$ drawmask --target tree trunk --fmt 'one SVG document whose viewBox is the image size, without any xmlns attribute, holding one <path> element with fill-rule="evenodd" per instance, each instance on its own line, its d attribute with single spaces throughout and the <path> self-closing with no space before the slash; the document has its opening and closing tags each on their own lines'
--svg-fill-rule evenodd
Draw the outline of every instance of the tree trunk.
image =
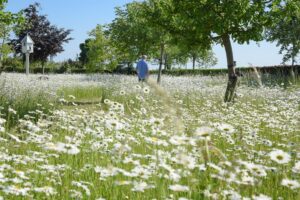
<svg viewBox="0 0 300 200">
<path fill-rule="evenodd" d="M 168 54 L 165 54 L 164 57 L 164 69 L 166 70 L 170 70 L 171 68 L 171 63 L 169 62 L 169 58 Z"/>
<path fill-rule="evenodd" d="M 0 76 L 1 74 L 3 69 L 1 68 L 3 68 L 2 61 L 2 53 L 0 51 L 1 56 L 0 54 Z"/>
<path fill-rule="evenodd" d="M 131 62 L 127 62 L 127 74 L 129 75 L 131 71 Z M 112 74 L 114 74 L 113 72 Z"/>
<path fill-rule="evenodd" d="M 42 73 L 44 76 L 44 62 L 42 62 Z"/>
<path fill-rule="evenodd" d="M 289 69 L 289 76 L 291 77 L 292 83 L 295 83 L 296 80 L 294 70 L 295 57 L 292 51 L 292 65 Z M 293 45 L 293 51 L 295 47 L 295 46 L 294 42 Z"/>
<path fill-rule="evenodd" d="M 168 60 L 167 55 L 166 53 L 163 57 L 164 61 L 164 70 L 167 70 L 168 68 L 168 67 L 167 61 L 168 62 L 167 58 Z"/>
<path fill-rule="evenodd" d="M 1 53 L 0 58 L 0 75 L 2 73 L 3 69 L 3 48 L 5 41 L 6 36 L 6 32 L 4 32 L 1 46 L 1 48 L 0 46 L 1 50 L 0 55 Z"/>
<path fill-rule="evenodd" d="M 157 79 L 157 83 L 160 84 L 161 80 L 162 69 L 163 61 L 164 47 L 164 43 L 161 43 L 160 48 L 160 59 L 158 75 Z"/>
<path fill-rule="evenodd" d="M 231 45 L 230 36 L 227 34 L 222 36 L 222 41 L 225 48 L 227 60 L 228 74 L 228 81 L 227 88 L 225 94 L 224 100 L 225 102 L 229 102 L 233 101 L 237 84 L 237 80 L 238 78 L 235 71 L 235 63 L 233 57 L 232 47 Z"/>
<path fill-rule="evenodd" d="M 192 64 L 193 72 L 195 70 L 196 58 L 197 57 L 193 55 L 192 58 Z"/>
</svg>

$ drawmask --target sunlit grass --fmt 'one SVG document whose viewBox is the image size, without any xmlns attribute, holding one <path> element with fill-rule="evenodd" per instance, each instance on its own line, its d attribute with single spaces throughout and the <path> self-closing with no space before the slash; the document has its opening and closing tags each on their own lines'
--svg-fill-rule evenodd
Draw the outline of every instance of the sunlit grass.
<svg viewBox="0 0 300 200">
<path fill-rule="evenodd" d="M 192 83 L 182 81 L 178 84 L 174 83 L 172 88 L 161 88 L 153 84 L 136 86 L 129 81 L 117 87 L 89 86 L 61 87 L 57 92 L 57 98 L 63 98 L 69 103 L 64 103 L 49 114 L 45 112 L 40 113 L 38 122 L 28 125 L 26 121 L 21 123 L 13 130 L 0 133 L 0 198 L 9 199 L 97 199 L 101 197 L 107 199 L 177 199 L 181 198 L 192 199 L 240 199 L 244 196 L 254 200 L 256 196 L 264 195 L 274 199 L 299 199 L 299 188 L 293 189 L 282 185 L 282 180 L 286 178 L 300 181 L 299 172 L 293 170 L 300 158 L 299 151 L 300 141 L 298 125 L 299 119 L 299 87 L 288 90 L 280 88 L 253 88 L 241 85 L 238 90 L 238 95 L 234 104 L 224 104 L 222 84 L 224 80 L 211 84 L 211 80 L 199 89 L 196 81 Z M 290 155 L 290 160 L 285 164 L 280 164 L 270 159 L 269 153 L 276 149 L 282 150 Z M 198 139 L 195 135 L 198 127 L 209 127 L 213 130 L 209 135 L 210 139 Z M 35 189 L 46 186 L 52 188 L 54 192 L 37 192 Z M 250 171 L 243 162 L 252 164 L 257 171 Z M 17 185 L 16 191 L 7 192 L 8 186 Z M 59 142 L 70 146 L 67 147 L 55 147 Z M 16 193 L 25 188 L 29 189 L 22 195 Z M 177 186 L 178 191 L 173 191 L 169 186 Z M 90 104 L 81 104 L 77 102 L 93 102 Z M 18 171 L 23 171 L 25 176 L 20 175 Z M 185 89 L 181 89 L 185 83 Z M 82 186 L 78 186 L 79 181 Z"/>
</svg>

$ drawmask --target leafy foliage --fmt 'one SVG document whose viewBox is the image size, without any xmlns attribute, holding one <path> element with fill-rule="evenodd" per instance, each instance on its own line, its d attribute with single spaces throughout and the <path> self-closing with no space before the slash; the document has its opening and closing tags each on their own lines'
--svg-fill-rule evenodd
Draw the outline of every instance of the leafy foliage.
<svg viewBox="0 0 300 200">
<path fill-rule="evenodd" d="M 36 3 L 31 5 L 27 8 L 23 10 L 26 20 L 27 27 L 20 27 L 17 31 L 15 29 L 16 39 L 11 40 L 12 45 L 13 43 L 14 48 L 17 53 L 21 53 L 21 41 L 27 33 L 34 40 L 34 52 L 31 56 L 34 61 L 40 61 L 44 64 L 49 56 L 53 56 L 60 52 L 64 51 L 63 44 L 73 39 L 69 37 L 71 30 L 66 30 L 63 28 L 58 28 L 50 23 L 45 15 L 40 15 L 38 9 L 40 4 Z"/>
<path fill-rule="evenodd" d="M 79 46 L 81 51 L 79 56 L 79 60 L 83 65 L 87 64 L 88 60 L 87 53 L 89 49 L 88 44 L 91 39 L 86 39 L 85 42 L 80 44 L 80 46 Z"/>
<path fill-rule="evenodd" d="M 280 46 L 280 53 L 283 54 L 284 52 L 283 63 L 292 60 L 292 66 L 296 62 L 295 57 L 299 54 L 300 50 L 300 1 L 286 0 L 283 3 L 274 8 L 271 17 L 275 21 L 268 29 L 266 34 L 267 40 L 272 42 L 277 41 L 277 46 Z"/>
<path fill-rule="evenodd" d="M 146 19 L 143 7 L 143 3 L 138 2 L 134 2 L 129 4 L 126 4 L 125 8 L 116 8 L 115 13 L 116 13 L 116 17 L 110 25 L 109 23 L 109 33 L 113 44 L 116 48 L 119 59 L 123 61 L 130 62 L 136 61 L 138 57 L 144 54 L 150 55 L 157 49 L 158 35 L 158 30 L 154 30 L 149 24 Z"/>
<path fill-rule="evenodd" d="M 99 25 L 97 25 L 97 27 L 93 30 L 89 34 L 91 38 L 87 40 L 86 49 L 86 53 L 87 67 L 88 71 L 92 72 L 99 71 L 106 71 L 106 70 L 110 71 L 116 67 L 117 63 L 114 54 L 114 49 L 110 44 L 110 39 L 104 34 L 103 27 Z"/>
<path fill-rule="evenodd" d="M 195 43 L 199 43 L 203 47 L 210 49 L 213 43 L 219 43 L 224 46 L 226 52 L 229 78 L 224 100 L 232 102 L 237 83 L 237 76 L 235 70 L 235 65 L 233 53 L 231 45 L 231 39 L 241 44 L 244 43 L 248 43 L 250 40 L 259 41 L 263 39 L 263 33 L 265 25 L 272 22 L 267 19 L 268 10 L 273 6 L 281 2 L 279 1 L 257 1 L 241 0 L 225 1 L 203 0 L 190 0 L 188 1 L 172 0 L 165 1 L 161 0 L 149 0 L 148 5 L 151 11 L 150 16 L 152 15 L 155 23 L 160 24 L 166 31 L 184 38 Z"/>
<path fill-rule="evenodd" d="M 11 46 L 8 44 L 7 43 L 7 42 L 9 35 L 10 32 L 14 26 L 15 25 L 19 25 L 20 27 L 24 21 L 22 14 L 22 12 L 16 13 L 15 14 L 10 12 L 4 11 L 5 5 L 7 2 L 7 0 L 0 0 L 0 41 L 0 72 L 2 71 L 2 67 L 3 61 L 7 58 L 8 54 L 12 52 Z"/>
</svg>

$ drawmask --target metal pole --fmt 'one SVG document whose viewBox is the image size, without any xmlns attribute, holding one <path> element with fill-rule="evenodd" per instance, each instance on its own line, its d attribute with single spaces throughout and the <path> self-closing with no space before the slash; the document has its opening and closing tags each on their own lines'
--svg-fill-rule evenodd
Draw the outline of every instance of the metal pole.
<svg viewBox="0 0 300 200">
<path fill-rule="evenodd" d="M 26 71 L 26 75 L 29 75 L 29 53 L 26 53 L 26 60 L 25 65 Z"/>
</svg>

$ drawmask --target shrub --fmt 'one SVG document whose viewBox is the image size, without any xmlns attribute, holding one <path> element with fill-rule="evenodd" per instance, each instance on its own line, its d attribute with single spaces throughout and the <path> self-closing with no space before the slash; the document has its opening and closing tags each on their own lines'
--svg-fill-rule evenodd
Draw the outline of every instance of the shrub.
<svg viewBox="0 0 300 200">
<path fill-rule="evenodd" d="M 25 67 L 24 66 L 22 59 L 17 57 L 16 58 L 12 58 L 10 57 L 5 59 L 4 58 L 2 65 L 3 63 L 3 69 L 4 67 L 3 71 L 9 72 L 13 72 L 14 71 L 18 68 L 20 69 Z"/>
</svg>

